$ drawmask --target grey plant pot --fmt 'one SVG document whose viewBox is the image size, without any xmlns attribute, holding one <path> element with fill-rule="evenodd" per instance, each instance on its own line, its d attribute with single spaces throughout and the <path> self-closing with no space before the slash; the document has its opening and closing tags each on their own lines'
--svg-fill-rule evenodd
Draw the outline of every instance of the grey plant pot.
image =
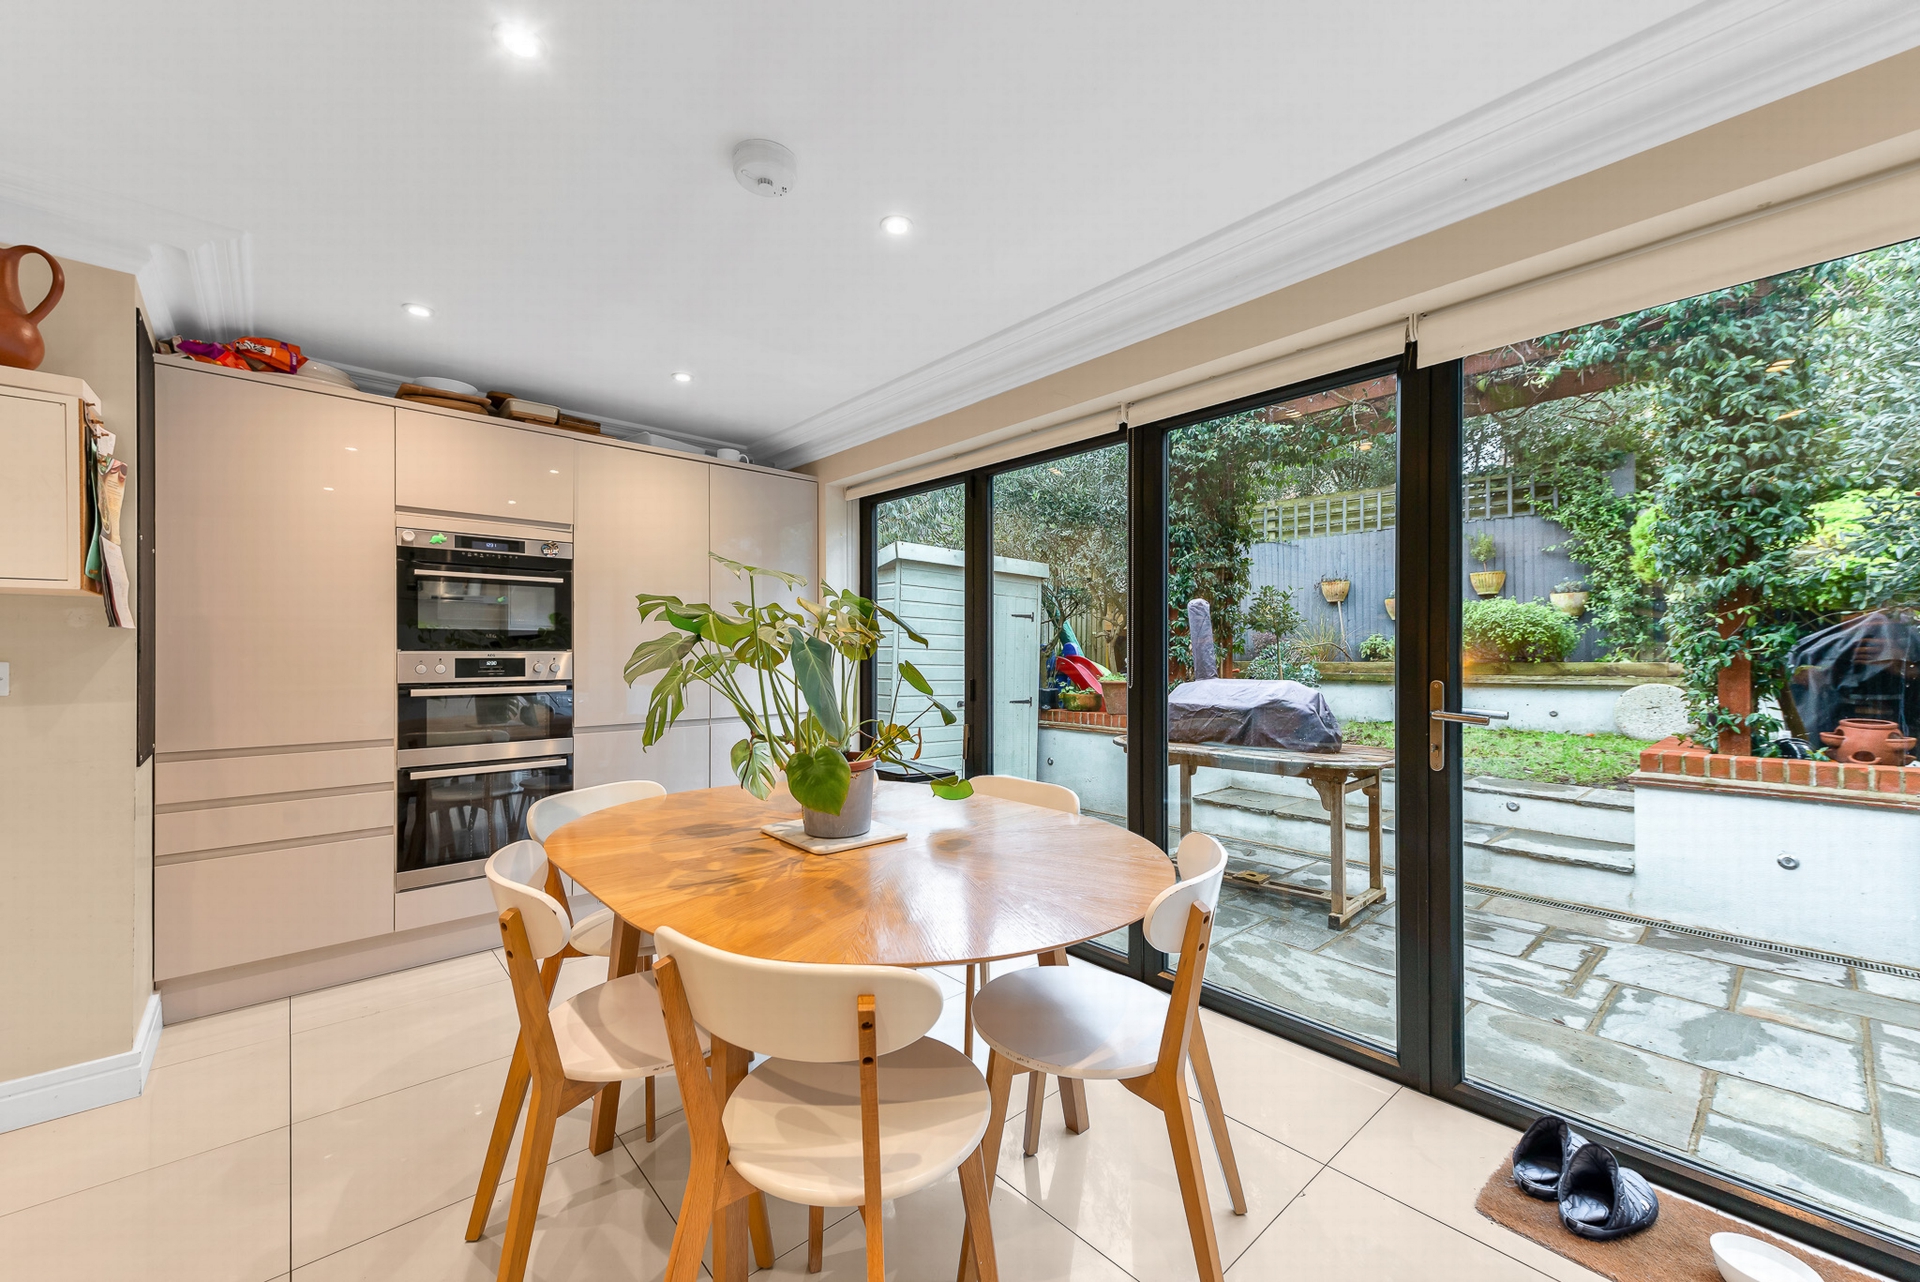
<svg viewBox="0 0 1920 1282">
<path fill-rule="evenodd" d="M 876 773 L 870 761 L 855 767 L 847 797 L 838 816 L 802 807 L 803 827 L 808 836 L 825 839 L 841 839 L 862 836 L 870 830 Z"/>
</svg>

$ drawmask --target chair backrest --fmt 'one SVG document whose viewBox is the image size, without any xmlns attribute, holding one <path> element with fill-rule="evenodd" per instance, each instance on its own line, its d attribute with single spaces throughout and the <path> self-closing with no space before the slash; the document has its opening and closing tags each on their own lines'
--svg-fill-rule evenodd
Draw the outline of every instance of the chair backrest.
<svg viewBox="0 0 1920 1282">
<path fill-rule="evenodd" d="M 1162 951 L 1177 954 L 1182 950 L 1190 907 L 1197 902 L 1206 912 L 1212 912 L 1217 904 L 1228 859 L 1226 850 L 1214 837 L 1201 832 L 1190 832 L 1174 854 L 1179 881 L 1156 896 L 1142 920 L 1148 942 Z"/>
<path fill-rule="evenodd" d="M 972 777 L 969 781 L 976 792 L 1005 799 L 1017 801 L 1076 815 L 1081 813 L 1080 799 L 1073 790 L 1064 786 L 1005 775 L 983 775 Z"/>
<path fill-rule="evenodd" d="M 542 798 L 528 809 L 527 828 L 532 840 L 543 843 L 563 824 L 612 806 L 666 795 L 667 789 L 659 783 L 648 780 L 629 780 L 569 791 Z"/>
<path fill-rule="evenodd" d="M 772 961 L 735 954 L 702 944 L 666 926 L 653 932 L 659 957 L 674 959 L 693 1019 L 715 1036 L 734 1045 L 779 1058 L 811 1062 L 845 1062 L 860 1058 L 857 1012 L 859 997 L 871 995 L 875 1001 L 877 1053 L 883 1055 L 911 1044 L 928 1033 L 941 1014 L 945 998 L 938 982 L 923 972 L 887 966 L 829 965 Z"/>
<path fill-rule="evenodd" d="M 519 840 L 502 847 L 486 861 L 485 875 L 498 910 L 503 913 L 512 907 L 519 910 L 535 961 L 542 961 L 565 947 L 571 935 L 571 919 L 564 906 L 545 891 L 548 863 L 542 847 L 534 840 Z"/>
</svg>

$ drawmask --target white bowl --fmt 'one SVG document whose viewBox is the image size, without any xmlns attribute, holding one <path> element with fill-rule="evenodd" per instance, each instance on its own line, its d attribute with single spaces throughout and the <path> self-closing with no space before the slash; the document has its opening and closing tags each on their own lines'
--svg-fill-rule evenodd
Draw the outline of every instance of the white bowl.
<svg viewBox="0 0 1920 1282">
<path fill-rule="evenodd" d="M 1801 1259 L 1773 1245 L 1745 1235 L 1724 1232 L 1711 1235 L 1710 1245 L 1716 1265 L 1726 1282 L 1821 1282 L 1819 1275 Z"/>
<path fill-rule="evenodd" d="M 410 380 L 416 385 L 432 389 L 469 395 L 480 395 L 480 389 L 471 384 L 451 379 L 421 376 Z"/>
</svg>

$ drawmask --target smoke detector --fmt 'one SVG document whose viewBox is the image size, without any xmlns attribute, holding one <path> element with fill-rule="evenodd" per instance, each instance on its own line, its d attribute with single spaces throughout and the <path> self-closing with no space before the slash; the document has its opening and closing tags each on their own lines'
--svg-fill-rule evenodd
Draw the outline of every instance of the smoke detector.
<svg viewBox="0 0 1920 1282">
<path fill-rule="evenodd" d="M 749 139 L 738 143 L 731 157 L 736 180 L 748 191 L 763 197 L 780 197 L 788 193 L 797 174 L 795 156 L 787 147 L 767 139 Z"/>
</svg>

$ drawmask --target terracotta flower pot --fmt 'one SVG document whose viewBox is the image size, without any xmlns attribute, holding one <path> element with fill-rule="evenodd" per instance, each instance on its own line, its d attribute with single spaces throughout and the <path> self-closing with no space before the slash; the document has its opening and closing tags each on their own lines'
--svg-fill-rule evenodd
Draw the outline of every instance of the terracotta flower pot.
<svg viewBox="0 0 1920 1282">
<path fill-rule="evenodd" d="M 1394 597 L 1389 597 L 1384 600 L 1385 611 L 1388 615 L 1390 620 L 1397 622 L 1397 599 Z"/>
<path fill-rule="evenodd" d="M 1101 688 L 1103 710 L 1109 713 L 1125 713 L 1127 709 L 1127 678 L 1123 676 L 1102 677 Z"/>
<path fill-rule="evenodd" d="M 1482 571 L 1470 573 L 1470 581 L 1476 593 L 1483 598 L 1490 598 L 1499 595 L 1503 589 L 1507 576 L 1505 571 Z"/>
<path fill-rule="evenodd" d="M 1904 762 L 1907 752 L 1919 742 L 1915 737 L 1899 735 L 1899 724 L 1890 720 L 1847 718 L 1840 721 L 1836 732 L 1821 732 L 1822 742 L 1833 749 L 1833 760 L 1854 764 L 1900 765 Z"/>
<path fill-rule="evenodd" d="M 1349 580 L 1324 580 L 1319 585 L 1323 598 L 1330 604 L 1337 604 L 1344 601 L 1348 596 L 1351 585 Z"/>
<path fill-rule="evenodd" d="M 1591 593 L 1584 591 L 1550 592 L 1551 605 L 1572 617 L 1578 619 L 1584 612 Z"/>
</svg>

